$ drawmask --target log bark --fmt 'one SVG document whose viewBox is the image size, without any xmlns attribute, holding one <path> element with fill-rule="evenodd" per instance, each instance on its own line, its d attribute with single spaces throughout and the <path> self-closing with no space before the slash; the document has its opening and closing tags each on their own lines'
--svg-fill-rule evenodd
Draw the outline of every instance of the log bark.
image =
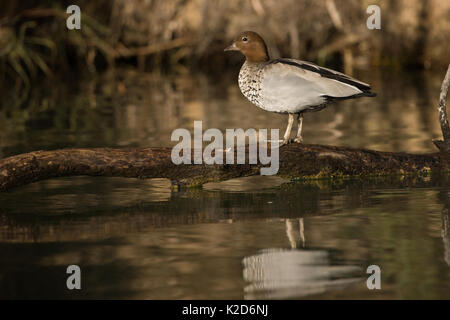
<svg viewBox="0 0 450 320">
<path fill-rule="evenodd" d="M 260 174 L 260 167 L 268 167 L 259 163 L 254 165 L 244 164 L 223 165 L 189 164 L 174 165 L 171 159 L 171 148 L 165 148 L 117 149 L 100 148 L 96 149 L 66 149 L 50 151 L 38 151 L 14 156 L 0 160 L 0 190 L 4 191 L 11 188 L 42 180 L 56 177 L 85 175 L 90 176 L 100 176 L 146 178 L 168 178 L 176 185 L 196 186 L 209 182 Z M 335 177 L 419 174 L 431 172 L 450 171 L 450 153 L 438 153 L 418 155 L 414 154 L 382 152 L 344 147 L 301 144 L 294 143 L 281 147 L 279 151 L 279 168 L 278 175 L 293 179 L 305 179 Z"/>
</svg>

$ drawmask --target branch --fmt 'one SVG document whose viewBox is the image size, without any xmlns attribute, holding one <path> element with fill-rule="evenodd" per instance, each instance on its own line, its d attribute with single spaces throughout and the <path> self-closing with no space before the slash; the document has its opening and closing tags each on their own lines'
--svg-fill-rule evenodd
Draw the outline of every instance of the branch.
<svg viewBox="0 0 450 320">
<path fill-rule="evenodd" d="M 87 175 L 92 176 L 105 176 L 147 178 L 169 178 L 174 184 L 187 185 L 199 185 L 212 181 L 220 181 L 243 176 L 260 175 L 260 167 L 268 167 L 260 164 L 252 165 L 198 165 L 192 164 L 174 165 L 171 160 L 171 148 L 116 149 L 99 148 L 97 149 L 68 149 L 49 151 L 40 151 L 17 155 L 0 160 L 0 190 L 5 190 L 30 183 L 55 177 Z M 400 153 L 381 152 L 343 147 L 297 144 L 290 144 L 281 148 L 279 152 L 280 165 L 278 175 L 289 178 L 309 179 L 314 178 L 403 174 L 413 174 L 432 171 L 448 171 L 450 167 L 450 153 L 440 153 L 420 155 Z"/>
<path fill-rule="evenodd" d="M 441 151 L 450 151 L 450 129 L 447 117 L 446 108 L 446 103 L 449 85 L 450 85 L 450 64 L 449 66 L 444 79 L 441 86 L 440 94 L 438 111 L 439 115 L 439 119 L 444 140 L 433 140 L 433 141 L 437 148 Z"/>
<path fill-rule="evenodd" d="M 338 10 L 337 9 L 334 0 L 327 0 L 325 4 L 329 15 L 336 29 L 341 30 L 343 29 L 343 25 L 341 17 Z"/>
</svg>

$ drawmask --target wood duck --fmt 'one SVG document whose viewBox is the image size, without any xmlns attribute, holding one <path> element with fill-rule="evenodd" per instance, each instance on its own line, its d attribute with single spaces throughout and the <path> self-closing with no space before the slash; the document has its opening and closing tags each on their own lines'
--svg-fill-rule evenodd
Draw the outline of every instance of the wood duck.
<svg viewBox="0 0 450 320">
<path fill-rule="evenodd" d="M 254 104 L 264 110 L 279 113 L 285 113 L 289 114 L 288 125 L 281 144 L 291 143 L 290 136 L 295 115 L 298 122 L 298 129 L 296 137 L 293 141 L 299 143 L 303 142 L 302 131 L 303 113 L 322 110 L 329 102 L 367 96 L 372 97 L 376 96 L 369 85 L 337 71 L 318 66 L 312 63 L 299 60 L 282 58 L 278 59 L 270 59 L 266 45 L 262 37 L 253 31 L 246 31 L 237 36 L 231 45 L 223 51 L 240 51 L 246 59 L 240 70 L 238 79 L 239 87 L 243 95 Z"/>
</svg>

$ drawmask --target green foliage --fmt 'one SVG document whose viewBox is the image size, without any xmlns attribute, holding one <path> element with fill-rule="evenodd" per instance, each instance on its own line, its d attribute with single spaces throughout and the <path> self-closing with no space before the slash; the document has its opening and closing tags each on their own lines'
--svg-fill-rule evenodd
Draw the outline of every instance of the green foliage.
<svg viewBox="0 0 450 320">
<path fill-rule="evenodd" d="M 0 62 L 0 72 L 10 79 L 20 79 L 27 90 L 30 86 L 31 80 L 41 73 L 48 77 L 52 76 L 56 66 L 67 69 L 70 57 L 80 61 L 84 60 L 89 70 L 95 70 L 94 59 L 100 53 L 108 63 L 112 63 L 114 58 L 114 51 L 109 41 L 109 29 L 86 14 L 82 14 L 82 30 L 71 31 L 66 28 L 67 13 L 61 9 L 49 9 L 42 10 L 28 11 L 30 17 L 19 17 L 0 24 Z"/>
</svg>

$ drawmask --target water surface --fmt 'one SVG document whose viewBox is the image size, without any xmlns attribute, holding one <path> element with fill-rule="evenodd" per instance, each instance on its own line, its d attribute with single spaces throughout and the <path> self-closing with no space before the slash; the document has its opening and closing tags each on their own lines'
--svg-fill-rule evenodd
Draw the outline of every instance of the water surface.
<svg viewBox="0 0 450 320">
<path fill-rule="evenodd" d="M 276 177 L 256 177 L 206 185 L 203 189 L 173 190 L 166 179 L 139 180 L 135 179 L 78 177 L 47 180 L 0 193 L 0 298 L 244 299 L 379 298 L 411 299 L 450 298 L 449 176 L 430 176 L 421 178 L 391 177 L 387 179 L 320 181 L 305 183 L 289 183 Z M 226 74 L 219 80 L 204 75 L 167 77 L 118 70 L 114 73 L 50 87 L 43 84 L 24 97 L 5 93 L 0 112 L 0 157 L 34 150 L 67 147 L 84 147 L 171 146 L 170 135 L 175 128 L 193 129 L 193 120 L 202 120 L 204 128 L 285 128 L 287 117 L 267 113 L 251 105 L 239 94 L 234 73 Z M 435 151 L 430 139 L 440 136 L 436 110 L 441 75 L 427 74 L 372 74 L 363 72 L 356 76 L 373 85 L 379 97 L 344 102 L 331 106 L 323 111 L 305 116 L 304 135 L 306 142 L 419 153 Z M 66 287 L 66 267 L 73 264 L 80 265 L 82 272 L 82 291 L 69 291 Z M 382 290 L 368 290 L 366 268 L 374 264 L 381 268 Z"/>
</svg>

